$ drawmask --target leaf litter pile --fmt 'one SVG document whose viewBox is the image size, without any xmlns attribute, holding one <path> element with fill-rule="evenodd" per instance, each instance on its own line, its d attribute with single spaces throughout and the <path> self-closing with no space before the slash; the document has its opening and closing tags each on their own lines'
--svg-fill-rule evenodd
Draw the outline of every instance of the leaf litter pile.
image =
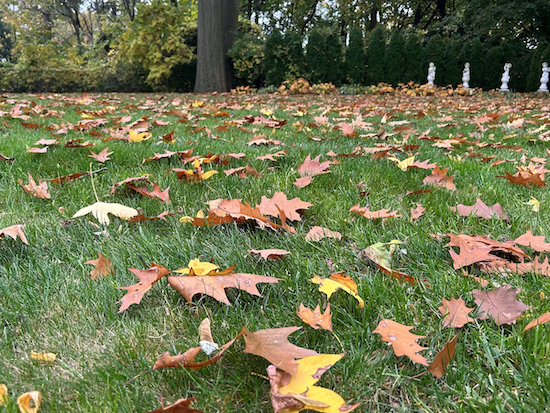
<svg viewBox="0 0 550 413">
<path fill-rule="evenodd" d="M 1 324 L 0 403 L 13 411 L 115 411 L 162 412 L 259 411 L 296 412 L 308 409 L 321 412 L 485 409 L 535 411 L 549 381 L 549 328 L 541 325 L 549 321 L 550 217 L 545 177 L 550 156 L 550 102 L 534 96 L 477 95 L 466 97 L 336 96 L 248 95 L 159 95 L 5 96 L 0 99 L 0 318 Z M 105 396 L 106 385 L 115 390 L 116 396 Z"/>
</svg>

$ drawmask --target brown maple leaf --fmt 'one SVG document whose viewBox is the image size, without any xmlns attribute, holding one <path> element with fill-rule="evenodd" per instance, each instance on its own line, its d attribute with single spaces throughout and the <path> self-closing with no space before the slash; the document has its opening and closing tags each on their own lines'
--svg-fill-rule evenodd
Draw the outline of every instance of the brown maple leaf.
<svg viewBox="0 0 550 413">
<path fill-rule="evenodd" d="M 463 327 L 467 323 L 475 320 L 467 315 L 474 310 L 465 306 L 465 302 L 461 298 L 457 299 L 453 298 L 449 301 L 444 298 L 442 300 L 442 305 L 438 309 L 444 317 L 442 326 L 443 328 L 448 327 L 459 328 Z"/>
<path fill-rule="evenodd" d="M 332 315 L 330 312 L 330 303 L 326 307 L 325 313 L 321 313 L 320 306 L 318 304 L 314 311 L 310 309 L 301 304 L 297 312 L 297 313 L 301 320 L 315 329 L 321 328 L 332 332 Z"/>
<path fill-rule="evenodd" d="M 140 280 L 140 282 L 131 286 L 125 287 L 117 287 L 120 289 L 128 290 L 127 294 L 118 301 L 122 303 L 119 312 L 126 310 L 131 304 L 139 304 L 145 293 L 150 290 L 155 283 L 171 272 L 171 271 L 164 267 L 155 263 L 151 263 L 151 268 L 145 270 L 130 268 L 128 270 L 135 274 Z"/>
<path fill-rule="evenodd" d="M 331 231 L 330 229 L 319 226 L 315 226 L 310 229 L 310 231 L 306 234 L 305 239 L 307 241 L 318 241 L 324 238 L 335 238 L 340 240 L 342 237 L 341 233 L 335 231 Z"/>
<path fill-rule="evenodd" d="M 27 153 L 31 153 L 38 154 L 47 153 L 48 147 L 39 148 L 33 147 L 28 149 L 27 148 Z"/>
<path fill-rule="evenodd" d="M 424 337 L 409 332 L 413 327 L 400 324 L 392 320 L 386 319 L 382 319 L 382 320 L 373 332 L 381 335 L 383 341 L 390 343 L 396 356 L 401 356 L 405 355 L 415 362 L 423 365 L 428 366 L 426 359 L 418 353 L 427 348 L 421 346 L 416 343 L 416 340 Z"/>
<path fill-rule="evenodd" d="M 287 255 L 292 253 L 289 251 L 284 250 L 280 249 L 264 249 L 260 250 L 252 249 L 248 252 L 250 253 L 259 255 L 266 260 L 269 258 L 274 259 L 278 259 Z"/>
<path fill-rule="evenodd" d="M 28 177 L 29 183 L 28 185 L 24 185 L 21 179 L 18 179 L 18 182 L 25 192 L 29 194 L 38 198 L 43 198 L 50 199 L 51 196 L 48 190 L 48 184 L 44 181 L 39 181 L 38 186 L 36 183 L 30 173 L 28 173 Z"/>
<path fill-rule="evenodd" d="M 179 152 L 174 152 L 167 150 L 166 149 L 164 154 L 154 153 L 154 156 L 146 159 L 143 159 L 142 162 L 143 163 L 151 161 L 158 160 L 165 158 L 169 158 L 178 153 Z"/>
<path fill-rule="evenodd" d="M 295 186 L 299 188 L 303 188 L 307 186 L 312 182 L 314 178 L 311 176 L 303 176 L 305 177 L 298 178 L 294 183 Z"/>
<path fill-rule="evenodd" d="M 168 276 L 168 282 L 190 303 L 196 294 L 204 294 L 212 297 L 218 301 L 230 306 L 230 303 L 225 292 L 225 288 L 236 288 L 247 292 L 252 295 L 261 296 L 256 286 L 257 283 L 278 283 L 279 279 L 272 277 L 243 273 L 232 273 L 234 274 L 216 275 L 190 276 Z"/>
<path fill-rule="evenodd" d="M 196 397 L 192 397 L 188 399 L 180 398 L 176 402 L 169 406 L 163 407 L 147 412 L 148 413 L 204 413 L 203 411 L 197 410 L 189 407 L 190 403 L 196 400 Z"/>
<path fill-rule="evenodd" d="M 325 174 L 331 172 L 327 170 L 331 166 L 331 161 L 319 162 L 320 156 L 319 154 L 315 159 L 311 160 L 309 153 L 303 163 L 297 167 L 299 173 L 301 177 L 307 176 L 312 177 L 321 174 Z"/>
<path fill-rule="evenodd" d="M 522 315 L 525 311 L 531 307 L 517 300 L 517 295 L 521 289 L 513 289 L 511 285 L 504 285 L 492 291 L 484 292 L 476 289 L 471 292 L 475 296 L 475 301 L 478 306 L 478 318 L 483 319 L 487 319 L 490 315 L 497 325 L 508 324 L 515 324 L 517 318 Z"/>
<path fill-rule="evenodd" d="M 90 274 L 93 280 L 97 280 L 102 276 L 106 276 L 115 274 L 115 270 L 111 260 L 105 257 L 102 253 L 98 253 L 99 258 L 95 260 L 90 260 L 85 263 L 90 264 L 96 266 L 91 270 Z"/>
<path fill-rule="evenodd" d="M 357 204 L 353 206 L 349 211 L 365 217 L 369 219 L 376 219 L 387 218 L 402 217 L 395 211 L 389 213 L 390 209 L 383 209 L 376 211 L 371 211 L 370 206 L 364 207 L 360 207 L 358 202 Z"/>
<path fill-rule="evenodd" d="M 22 241 L 23 242 L 28 245 L 28 242 L 24 233 L 24 226 L 20 224 L 16 224 L 11 226 L 0 229 L 0 240 L 4 238 L 6 234 L 7 235 L 11 237 L 11 238 L 15 240 L 18 236 Z"/>
<path fill-rule="evenodd" d="M 525 246 L 527 246 L 533 249 L 538 252 L 550 252 L 550 243 L 545 243 L 545 236 L 533 236 L 531 230 L 528 230 L 527 232 L 514 240 L 514 243 Z"/>
<path fill-rule="evenodd" d="M 445 344 L 444 348 L 438 353 L 428 368 L 427 371 L 431 372 L 435 377 L 440 378 L 442 377 L 447 367 L 452 360 L 454 356 L 456 344 L 458 336 L 455 336 L 452 340 Z"/>
<path fill-rule="evenodd" d="M 275 140 L 266 138 L 266 135 L 261 134 L 263 135 L 258 135 L 256 136 L 246 144 L 249 146 L 254 145 L 283 145 L 284 147 L 284 143 L 278 140 Z"/>
<path fill-rule="evenodd" d="M 286 150 L 282 150 L 274 153 L 256 157 L 257 160 L 268 160 L 273 161 L 277 160 L 274 158 L 278 157 L 282 157 L 286 155 L 288 151 Z"/>
<path fill-rule="evenodd" d="M 269 228 L 277 231 L 281 226 L 270 221 L 268 217 L 264 216 L 260 211 L 258 207 L 252 208 L 246 201 L 244 204 L 238 199 L 232 199 L 230 200 L 222 200 L 213 208 L 210 211 L 223 220 L 224 218 L 229 217 L 233 220 L 238 222 L 253 221 L 261 228 Z"/>
<path fill-rule="evenodd" d="M 458 204 L 457 207 L 450 207 L 451 210 L 458 213 L 461 216 L 468 216 L 473 213 L 476 216 L 487 219 L 497 218 L 505 221 L 509 221 L 509 217 L 507 215 L 503 210 L 502 206 L 498 203 L 497 203 L 490 207 L 483 202 L 480 198 L 477 198 L 475 204 L 471 206 L 467 206 L 462 204 Z"/>
<path fill-rule="evenodd" d="M 532 162 L 527 166 L 517 166 L 518 172 L 512 175 L 505 171 L 506 176 L 497 176 L 497 178 L 503 178 L 508 179 L 510 183 L 518 184 L 530 188 L 532 184 L 538 187 L 542 187 L 546 186 L 545 179 L 545 172 L 549 171 L 543 166 L 536 166 Z"/>
<path fill-rule="evenodd" d="M 71 181 L 82 177 L 91 173 L 89 172 L 82 172 L 78 173 L 74 173 L 59 177 L 55 178 L 50 181 L 53 183 L 60 184 L 67 183 Z"/>
<path fill-rule="evenodd" d="M 281 209 L 284 212 L 287 219 L 293 221 L 302 221 L 299 212 L 297 211 L 307 209 L 314 204 L 300 200 L 297 196 L 293 199 L 289 200 L 283 192 L 275 192 L 272 198 L 267 198 L 266 196 L 262 196 L 260 204 L 256 206 L 262 215 L 268 215 L 279 218 Z"/>
<path fill-rule="evenodd" d="M 168 192 L 170 187 L 167 188 L 163 191 L 161 191 L 159 185 L 155 182 L 153 182 L 153 190 L 150 192 L 145 184 L 140 187 L 138 187 L 132 184 L 128 184 L 128 187 L 145 196 L 152 198 L 157 199 L 163 202 L 169 203 L 170 201 Z"/>
<path fill-rule="evenodd" d="M 105 161 L 110 160 L 109 155 L 113 153 L 114 152 L 108 152 L 108 147 L 107 147 L 97 154 L 94 151 L 90 150 L 91 155 L 88 156 L 91 157 L 102 163 L 107 162 Z"/>
<path fill-rule="evenodd" d="M 295 359 L 319 354 L 312 350 L 299 347 L 290 343 L 287 337 L 292 333 L 300 329 L 300 327 L 288 327 L 260 330 L 253 332 L 246 330 L 244 336 L 246 347 L 243 352 L 247 353 L 257 355 L 262 357 L 269 361 L 279 369 L 287 372 L 292 375 L 296 372 L 298 365 Z"/>
<path fill-rule="evenodd" d="M 447 172 L 448 172 L 449 168 L 445 168 L 441 169 L 437 164 L 433 170 L 432 169 L 432 174 L 423 179 L 423 183 L 431 185 L 437 187 L 441 187 L 446 189 L 452 191 L 456 190 L 456 186 L 453 181 L 454 175 L 450 176 L 446 176 Z"/>
<path fill-rule="evenodd" d="M 416 208 L 411 208 L 411 221 L 419 219 L 424 213 L 426 209 L 420 204 L 418 202 Z"/>
</svg>

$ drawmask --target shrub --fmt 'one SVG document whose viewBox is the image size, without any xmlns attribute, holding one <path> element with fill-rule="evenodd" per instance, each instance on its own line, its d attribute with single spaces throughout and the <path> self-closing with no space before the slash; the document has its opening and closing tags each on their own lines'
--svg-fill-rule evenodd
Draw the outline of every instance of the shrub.
<svg viewBox="0 0 550 413">
<path fill-rule="evenodd" d="M 350 30 L 349 44 L 346 53 L 345 65 L 348 81 L 353 84 L 357 85 L 364 84 L 365 80 L 365 60 L 363 32 L 360 28 L 355 27 Z"/>
<path fill-rule="evenodd" d="M 262 75 L 262 70 L 264 62 L 265 40 L 260 27 L 249 20 L 243 18 L 239 18 L 239 26 L 233 46 L 228 52 L 233 64 L 233 72 L 236 84 L 240 86 L 247 85 L 253 85 L 260 86 Z"/>
<path fill-rule="evenodd" d="M 367 83 L 372 85 L 377 84 L 386 80 L 385 72 L 386 68 L 385 59 L 386 50 L 385 31 L 381 25 L 377 25 L 375 29 L 370 34 L 368 41 L 368 46 L 366 52 L 366 77 Z"/>
<path fill-rule="evenodd" d="M 272 85 L 277 86 L 281 84 L 285 81 L 287 69 L 287 65 L 285 59 L 285 54 L 284 39 L 279 30 L 274 29 L 266 40 L 264 52 L 265 59 L 264 62 L 264 71 L 266 83 L 268 85 Z"/>
<path fill-rule="evenodd" d="M 404 83 L 411 81 L 419 83 L 425 83 L 424 66 L 424 49 L 420 39 L 416 33 L 411 33 L 407 39 L 405 47 L 405 69 L 402 81 Z"/>
<path fill-rule="evenodd" d="M 334 31 L 330 31 L 325 37 L 324 58 L 325 56 L 324 69 L 324 73 L 321 80 L 326 83 L 331 83 L 340 87 L 342 81 L 343 61 L 342 46 L 338 34 Z"/>
<path fill-rule="evenodd" d="M 321 82 L 326 72 L 325 65 L 326 67 L 325 52 L 325 39 L 321 32 L 317 29 L 310 31 L 308 37 L 308 41 L 306 47 L 305 63 L 306 65 L 306 76 L 311 82 L 316 83 Z"/>
<path fill-rule="evenodd" d="M 405 82 L 404 75 L 406 65 L 405 42 L 402 34 L 398 30 L 394 30 L 391 35 L 388 49 L 386 57 L 387 77 L 388 82 L 396 86 L 400 82 Z"/>
</svg>

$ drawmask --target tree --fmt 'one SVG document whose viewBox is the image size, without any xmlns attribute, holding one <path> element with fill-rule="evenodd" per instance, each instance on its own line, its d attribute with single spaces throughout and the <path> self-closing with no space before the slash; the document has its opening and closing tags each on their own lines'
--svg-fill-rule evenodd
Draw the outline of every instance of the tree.
<svg viewBox="0 0 550 413">
<path fill-rule="evenodd" d="M 313 83 L 319 83 L 325 74 L 325 42 L 324 35 L 317 29 L 311 31 L 308 36 L 308 42 L 306 46 L 306 50 L 305 61 L 308 80 Z"/>
<path fill-rule="evenodd" d="M 468 41 L 464 43 L 463 49 L 464 61 L 470 63 L 470 70 L 471 76 L 470 87 L 482 87 L 482 81 L 484 62 L 484 55 L 483 46 L 479 38 L 477 37 Z"/>
<path fill-rule="evenodd" d="M 232 84 L 231 72 L 227 54 L 234 40 L 231 30 L 236 31 L 238 27 L 238 0 L 199 0 L 198 5 L 198 22 L 197 67 L 195 85 L 195 92 L 199 93 L 212 92 L 228 92 Z"/>
<path fill-rule="evenodd" d="M 363 31 L 358 27 L 353 27 L 350 32 L 349 44 L 346 53 L 346 58 L 345 62 L 347 75 L 349 80 L 352 84 L 363 84 L 365 80 L 365 65 L 364 48 Z"/>
<path fill-rule="evenodd" d="M 405 41 L 402 35 L 398 30 L 394 30 L 390 38 L 390 40 L 386 58 L 387 76 L 388 82 L 393 84 L 394 86 L 400 82 L 404 82 L 405 60 Z"/>
<path fill-rule="evenodd" d="M 330 82 L 337 86 L 341 86 L 342 76 L 342 71 L 343 67 L 342 62 L 342 46 L 338 34 L 334 31 L 330 31 L 325 38 L 325 45 L 324 52 L 325 58 L 323 82 Z"/>
<path fill-rule="evenodd" d="M 271 34 L 267 37 L 264 50 L 265 58 L 264 68 L 266 83 L 268 85 L 279 86 L 284 82 L 286 75 L 287 67 L 285 59 L 285 54 L 282 34 L 278 29 L 274 29 Z"/>
<path fill-rule="evenodd" d="M 417 34 L 413 32 L 408 36 L 405 47 L 405 69 L 403 77 L 404 82 L 412 81 L 419 84 L 425 83 L 424 69 L 424 50 L 420 39 Z"/>
<path fill-rule="evenodd" d="M 366 72 L 367 84 L 376 84 L 386 80 L 386 74 L 385 72 L 386 68 L 385 59 L 386 49 L 385 32 L 382 25 L 377 25 L 375 29 L 370 34 L 368 42 L 368 47 L 366 51 L 366 63 L 367 67 Z"/>
<path fill-rule="evenodd" d="M 435 84 L 443 85 L 444 73 L 445 46 L 442 37 L 438 34 L 431 37 L 427 43 L 425 51 L 425 66 L 427 67 L 430 62 L 434 63 L 436 67 L 436 75 Z"/>
</svg>

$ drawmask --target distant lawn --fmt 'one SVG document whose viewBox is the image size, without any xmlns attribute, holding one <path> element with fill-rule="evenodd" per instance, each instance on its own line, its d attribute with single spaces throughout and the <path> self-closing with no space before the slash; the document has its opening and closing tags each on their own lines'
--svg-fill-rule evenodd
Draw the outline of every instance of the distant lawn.
<svg viewBox="0 0 550 413">
<path fill-rule="evenodd" d="M 205 317 L 211 318 L 213 338 L 220 346 L 235 337 L 244 326 L 249 331 L 301 325 L 289 338 L 290 343 L 322 353 L 345 355 L 317 384 L 335 391 L 350 404 L 361 403 L 356 411 L 427 412 L 532 412 L 546 410 L 550 402 L 550 326 L 542 325 L 522 334 L 525 325 L 550 309 L 550 282 L 545 274 L 486 274 L 476 264 L 455 270 L 444 233 L 482 235 L 498 241 L 513 240 L 530 230 L 537 236 L 550 236 L 550 198 L 546 187 L 516 185 L 496 176 L 519 172 L 517 167 L 550 159 L 550 100 L 534 95 L 477 95 L 468 97 L 344 96 L 102 94 L 98 95 L 0 95 L 0 153 L 9 160 L 0 159 L 0 229 L 23 223 L 28 245 L 7 236 L 0 240 L 0 379 L 8 388 L 10 399 L 0 412 L 18 412 L 16 397 L 28 391 L 39 390 L 44 398 L 39 412 L 147 412 L 182 398 L 197 397 L 191 407 L 208 412 L 272 412 L 266 359 L 242 352 L 246 344 L 241 337 L 218 362 L 202 369 L 164 369 L 148 372 L 162 353 L 177 354 L 199 345 L 198 327 Z M 258 284 L 261 298 L 233 288 L 226 290 L 230 307 L 206 295 L 196 295 L 190 304 L 162 278 L 138 303 L 119 314 L 123 289 L 139 281 L 128 268 L 145 269 L 153 262 L 175 271 L 196 259 L 240 272 L 280 278 L 279 284 Z M 255 206 L 278 191 L 312 204 L 297 221 L 288 222 L 296 231 L 261 229 L 252 221 L 200 227 L 179 219 L 208 213 L 207 200 L 237 199 Z M 383 317 L 414 328 L 410 332 L 426 337 L 417 342 L 428 349 L 420 353 L 431 362 L 447 341 L 458 334 L 455 357 L 440 380 L 429 373 L 410 379 L 427 369 L 393 353 L 392 348 L 373 332 Z M 361 310 L 353 297 L 340 290 L 330 297 L 334 333 L 309 327 L 295 314 L 299 305 L 325 310 L 327 299 L 310 280 L 316 275 L 324 278 L 339 270 L 352 277 L 366 306 Z M 497 326 L 492 319 L 481 320 L 471 290 L 493 290 L 504 283 L 521 289 L 517 299 L 532 307 L 512 325 Z M 98 200 L 132 207 L 152 218 L 168 210 L 166 218 L 132 223 L 110 215 L 111 225 L 102 227 L 91 214 L 73 219 L 73 213 L 96 202 L 90 174 L 58 185 L 50 180 L 91 170 Z M 193 169 L 193 161 L 183 165 L 180 154 L 144 162 L 156 154 L 190 150 L 203 157 L 243 153 L 247 157 L 225 156 L 226 164 L 202 162 L 202 170 L 219 172 L 198 183 L 178 179 L 175 168 Z M 420 280 L 413 285 L 391 278 L 357 255 L 369 245 L 401 240 L 392 256 L 392 268 Z M 455 191 L 422 183 L 432 169 L 400 169 L 396 163 L 414 155 L 417 162 L 429 160 L 454 175 Z M 442 328 L 441 299 L 462 298 L 476 320 L 460 328 Z M 479 197 L 489 207 L 499 202 L 510 221 L 460 216 L 449 207 L 474 204 Z M 162 192 L 169 187 L 170 204 L 140 194 L 123 184 L 111 191 L 112 184 L 140 175 L 157 184 Z M 316 175 L 307 187 L 294 186 L 306 156 L 332 162 L 325 173 Z M 92 281 L 88 261 L 97 259 L 100 252 L 113 262 L 115 274 Z M 18 181 L 28 185 L 28 174 L 47 183 L 51 199 L 40 199 L 25 193 Z M 388 209 L 402 216 L 371 220 L 349 211 L 357 203 L 374 211 Z M 140 142 L 129 142 L 126 127 L 137 120 L 152 137 Z M 341 233 L 342 237 L 305 241 L 305 235 L 316 225 Z M 292 252 L 279 260 L 263 259 L 248 250 L 274 248 Z M 262 175 L 228 176 L 222 171 L 249 165 Z M 42 139 L 59 141 L 44 153 L 28 153 Z M 56 353 L 53 364 L 31 359 L 31 351 Z M 110 159 L 102 163 L 88 156 L 108 148 Z M 247 144 L 255 137 L 263 134 L 276 144 Z M 426 210 L 419 219 L 411 219 L 411 210 L 421 204 Z M 64 147 L 73 139 L 90 142 L 94 146 Z M 531 258 L 547 254 L 522 246 Z M 532 211 L 531 197 L 540 202 L 540 212 Z M 255 158 L 285 150 L 272 160 Z M 483 289 L 473 276 L 489 281 Z M 281 218 L 269 217 L 272 223 L 281 224 Z M 432 192 L 406 194 L 423 188 Z"/>
</svg>

